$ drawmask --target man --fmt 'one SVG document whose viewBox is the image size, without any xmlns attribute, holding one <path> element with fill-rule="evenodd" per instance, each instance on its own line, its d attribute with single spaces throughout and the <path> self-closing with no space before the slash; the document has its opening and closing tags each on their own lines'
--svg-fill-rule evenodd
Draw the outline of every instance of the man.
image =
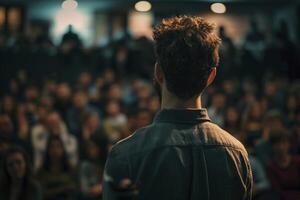
<svg viewBox="0 0 300 200">
<path fill-rule="evenodd" d="M 221 128 L 211 122 L 205 109 L 201 107 L 201 95 L 204 89 L 213 82 L 216 72 L 216 67 L 218 63 L 218 47 L 221 40 L 215 35 L 213 26 L 202 18 L 196 17 L 181 16 L 164 20 L 154 29 L 154 38 L 156 46 L 157 60 L 155 67 L 155 80 L 160 88 L 162 100 L 161 105 L 162 109 L 156 116 L 152 124 L 137 131 L 130 137 L 118 143 L 112 149 L 106 164 L 104 175 L 104 200 L 119 199 L 158 200 L 250 200 L 252 189 L 252 176 L 248 156 L 242 144 Z"/>
</svg>

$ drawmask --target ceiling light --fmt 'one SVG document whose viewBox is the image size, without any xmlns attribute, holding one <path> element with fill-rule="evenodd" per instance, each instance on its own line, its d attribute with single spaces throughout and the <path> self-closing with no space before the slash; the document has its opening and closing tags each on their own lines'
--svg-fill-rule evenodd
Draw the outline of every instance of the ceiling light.
<svg viewBox="0 0 300 200">
<path fill-rule="evenodd" d="M 210 7 L 212 11 L 212 12 L 216 13 L 221 14 L 226 12 L 226 6 L 222 3 L 213 3 Z"/>
<path fill-rule="evenodd" d="M 136 3 L 135 6 L 136 11 L 143 12 L 145 12 L 150 11 L 152 6 L 150 2 L 146 1 L 140 1 Z"/>
<path fill-rule="evenodd" d="M 76 0 L 65 0 L 64 2 L 63 0 L 62 7 L 64 9 L 69 10 L 73 10 L 77 8 L 78 4 Z"/>
</svg>

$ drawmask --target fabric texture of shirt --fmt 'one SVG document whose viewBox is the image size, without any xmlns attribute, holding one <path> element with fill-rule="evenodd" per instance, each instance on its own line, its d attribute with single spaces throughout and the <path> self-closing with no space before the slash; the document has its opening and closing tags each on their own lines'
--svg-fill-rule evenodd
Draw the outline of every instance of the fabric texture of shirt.
<svg viewBox="0 0 300 200">
<path fill-rule="evenodd" d="M 131 136 L 117 143 L 112 149 L 106 163 L 104 175 L 104 192 L 103 196 L 104 200 L 126 199 L 149 200 L 231 200 L 250 200 L 252 191 L 252 174 L 247 152 L 241 143 L 228 133 L 215 124 L 211 122 L 205 109 L 163 109 L 156 116 L 152 124 L 144 128 L 138 130 Z"/>
</svg>

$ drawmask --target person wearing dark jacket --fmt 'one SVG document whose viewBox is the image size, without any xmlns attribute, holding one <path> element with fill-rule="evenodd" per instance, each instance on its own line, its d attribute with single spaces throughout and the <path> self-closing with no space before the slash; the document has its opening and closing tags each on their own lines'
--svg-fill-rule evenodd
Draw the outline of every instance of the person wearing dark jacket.
<svg viewBox="0 0 300 200">
<path fill-rule="evenodd" d="M 104 174 L 104 191 L 103 196 L 104 200 L 122 199 L 153 200 L 250 200 L 252 191 L 253 180 L 248 155 L 243 145 L 227 132 L 212 122 L 201 104 L 201 95 L 204 89 L 213 82 L 216 74 L 216 67 L 218 63 L 218 48 L 221 42 L 219 38 L 214 32 L 214 26 L 200 17 L 194 16 L 180 16 L 163 20 L 154 30 L 154 36 L 157 59 L 154 75 L 155 84 L 161 95 L 161 110 L 157 114 L 152 124 L 138 130 L 132 135 L 113 146 L 106 163 Z"/>
</svg>

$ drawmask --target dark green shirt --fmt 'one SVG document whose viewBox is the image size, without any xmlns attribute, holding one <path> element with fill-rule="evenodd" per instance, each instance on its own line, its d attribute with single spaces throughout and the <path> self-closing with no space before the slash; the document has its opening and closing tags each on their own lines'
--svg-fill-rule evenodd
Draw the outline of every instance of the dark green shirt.
<svg viewBox="0 0 300 200">
<path fill-rule="evenodd" d="M 123 199 L 155 200 L 250 200 L 252 191 L 252 175 L 247 153 L 243 145 L 228 133 L 210 121 L 205 109 L 196 110 L 180 109 L 163 109 L 156 116 L 152 124 L 135 132 L 133 135 L 118 143 L 112 148 L 106 164 L 104 176 L 104 200 Z M 131 180 L 132 185 L 126 180 Z"/>
</svg>

